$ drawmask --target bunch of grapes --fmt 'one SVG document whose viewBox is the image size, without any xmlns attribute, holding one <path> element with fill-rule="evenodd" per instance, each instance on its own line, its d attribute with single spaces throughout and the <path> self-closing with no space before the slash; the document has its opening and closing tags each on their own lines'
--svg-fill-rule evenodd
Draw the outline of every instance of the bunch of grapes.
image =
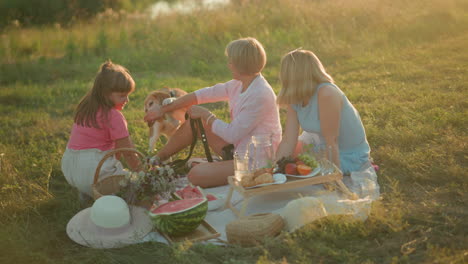
<svg viewBox="0 0 468 264">
<path fill-rule="evenodd" d="M 298 157 L 298 159 L 302 161 L 306 165 L 312 168 L 313 169 L 317 167 L 318 165 L 318 163 L 314 157 L 307 154 L 300 154 L 296 157 Z"/>
</svg>

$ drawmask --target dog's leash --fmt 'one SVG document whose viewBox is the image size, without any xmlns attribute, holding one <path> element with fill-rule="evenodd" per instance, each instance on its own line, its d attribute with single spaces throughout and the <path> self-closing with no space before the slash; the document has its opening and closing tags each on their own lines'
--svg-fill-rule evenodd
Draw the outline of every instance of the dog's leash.
<svg viewBox="0 0 468 264">
<path fill-rule="evenodd" d="M 169 163 L 176 168 L 183 168 L 188 161 L 191 157 L 196 144 L 198 140 L 198 130 L 200 131 L 201 137 L 205 152 L 208 162 L 213 162 L 213 159 L 210 151 L 206 134 L 201 118 L 195 119 L 190 118 L 190 127 L 191 125 L 192 135 L 192 142 L 188 156 L 184 159 L 179 159 Z M 189 119 L 189 117 L 187 113 L 185 116 L 186 120 Z"/>
<path fill-rule="evenodd" d="M 196 124 L 198 124 L 198 128 L 200 132 L 203 145 L 204 146 L 205 154 L 207 158 L 208 162 L 213 162 L 213 159 L 211 155 L 206 134 L 201 118 L 197 118 L 199 119 L 195 119 Z M 192 133 L 195 133 L 196 131 L 195 129 L 194 131 L 194 126 L 192 126 Z M 195 138 L 197 138 L 196 136 Z M 191 120 L 192 122 L 192 119 Z"/>
</svg>

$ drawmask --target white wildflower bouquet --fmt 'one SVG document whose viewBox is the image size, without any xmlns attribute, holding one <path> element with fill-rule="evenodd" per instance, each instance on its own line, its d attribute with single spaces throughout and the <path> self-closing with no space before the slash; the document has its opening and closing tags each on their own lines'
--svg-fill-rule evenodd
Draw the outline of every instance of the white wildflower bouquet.
<svg viewBox="0 0 468 264">
<path fill-rule="evenodd" d="M 144 169 L 138 172 L 130 172 L 119 182 L 120 188 L 119 192 L 116 194 L 128 202 L 131 203 L 146 201 L 153 202 L 158 195 L 163 199 L 167 199 L 171 193 L 175 191 L 175 183 L 176 171 L 168 164 L 156 164 L 147 159 L 147 161 L 144 165 Z"/>
</svg>

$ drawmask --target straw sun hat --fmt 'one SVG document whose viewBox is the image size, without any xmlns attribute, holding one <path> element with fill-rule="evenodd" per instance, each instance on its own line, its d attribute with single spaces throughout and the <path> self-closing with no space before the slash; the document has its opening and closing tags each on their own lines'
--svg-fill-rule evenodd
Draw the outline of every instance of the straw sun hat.
<svg viewBox="0 0 468 264">
<path fill-rule="evenodd" d="M 69 237 L 78 244 L 94 248 L 114 248 L 126 246 L 137 242 L 152 230 L 152 224 L 150 219 L 146 212 L 143 208 L 132 206 L 129 207 L 125 201 L 121 198 L 116 196 L 107 195 L 101 197 L 95 201 L 92 207 L 83 210 L 78 213 L 68 222 L 66 230 Z"/>
<path fill-rule="evenodd" d="M 304 197 L 290 201 L 282 210 L 281 215 L 284 219 L 286 223 L 286 227 L 289 232 L 292 232 L 301 227 L 305 225 L 323 217 L 327 216 L 327 213 L 322 202 L 318 199 L 314 197 Z"/>
</svg>

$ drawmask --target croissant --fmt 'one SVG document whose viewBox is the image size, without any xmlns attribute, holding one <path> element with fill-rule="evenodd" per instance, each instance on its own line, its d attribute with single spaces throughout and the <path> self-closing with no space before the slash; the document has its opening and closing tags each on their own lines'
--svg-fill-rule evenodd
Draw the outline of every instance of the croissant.
<svg viewBox="0 0 468 264">
<path fill-rule="evenodd" d="M 254 178 L 255 178 L 265 173 L 269 173 L 271 174 L 273 170 L 273 168 L 263 168 L 256 170 L 254 173 Z"/>
<path fill-rule="evenodd" d="M 242 177 L 241 181 L 241 185 L 244 187 L 250 187 L 256 185 L 256 184 L 253 177 L 251 176 L 246 176 Z"/>
<path fill-rule="evenodd" d="M 274 181 L 272 174 L 268 173 L 264 173 L 260 175 L 256 177 L 255 177 L 254 181 L 256 185 L 261 184 L 269 183 L 273 183 Z"/>
</svg>

